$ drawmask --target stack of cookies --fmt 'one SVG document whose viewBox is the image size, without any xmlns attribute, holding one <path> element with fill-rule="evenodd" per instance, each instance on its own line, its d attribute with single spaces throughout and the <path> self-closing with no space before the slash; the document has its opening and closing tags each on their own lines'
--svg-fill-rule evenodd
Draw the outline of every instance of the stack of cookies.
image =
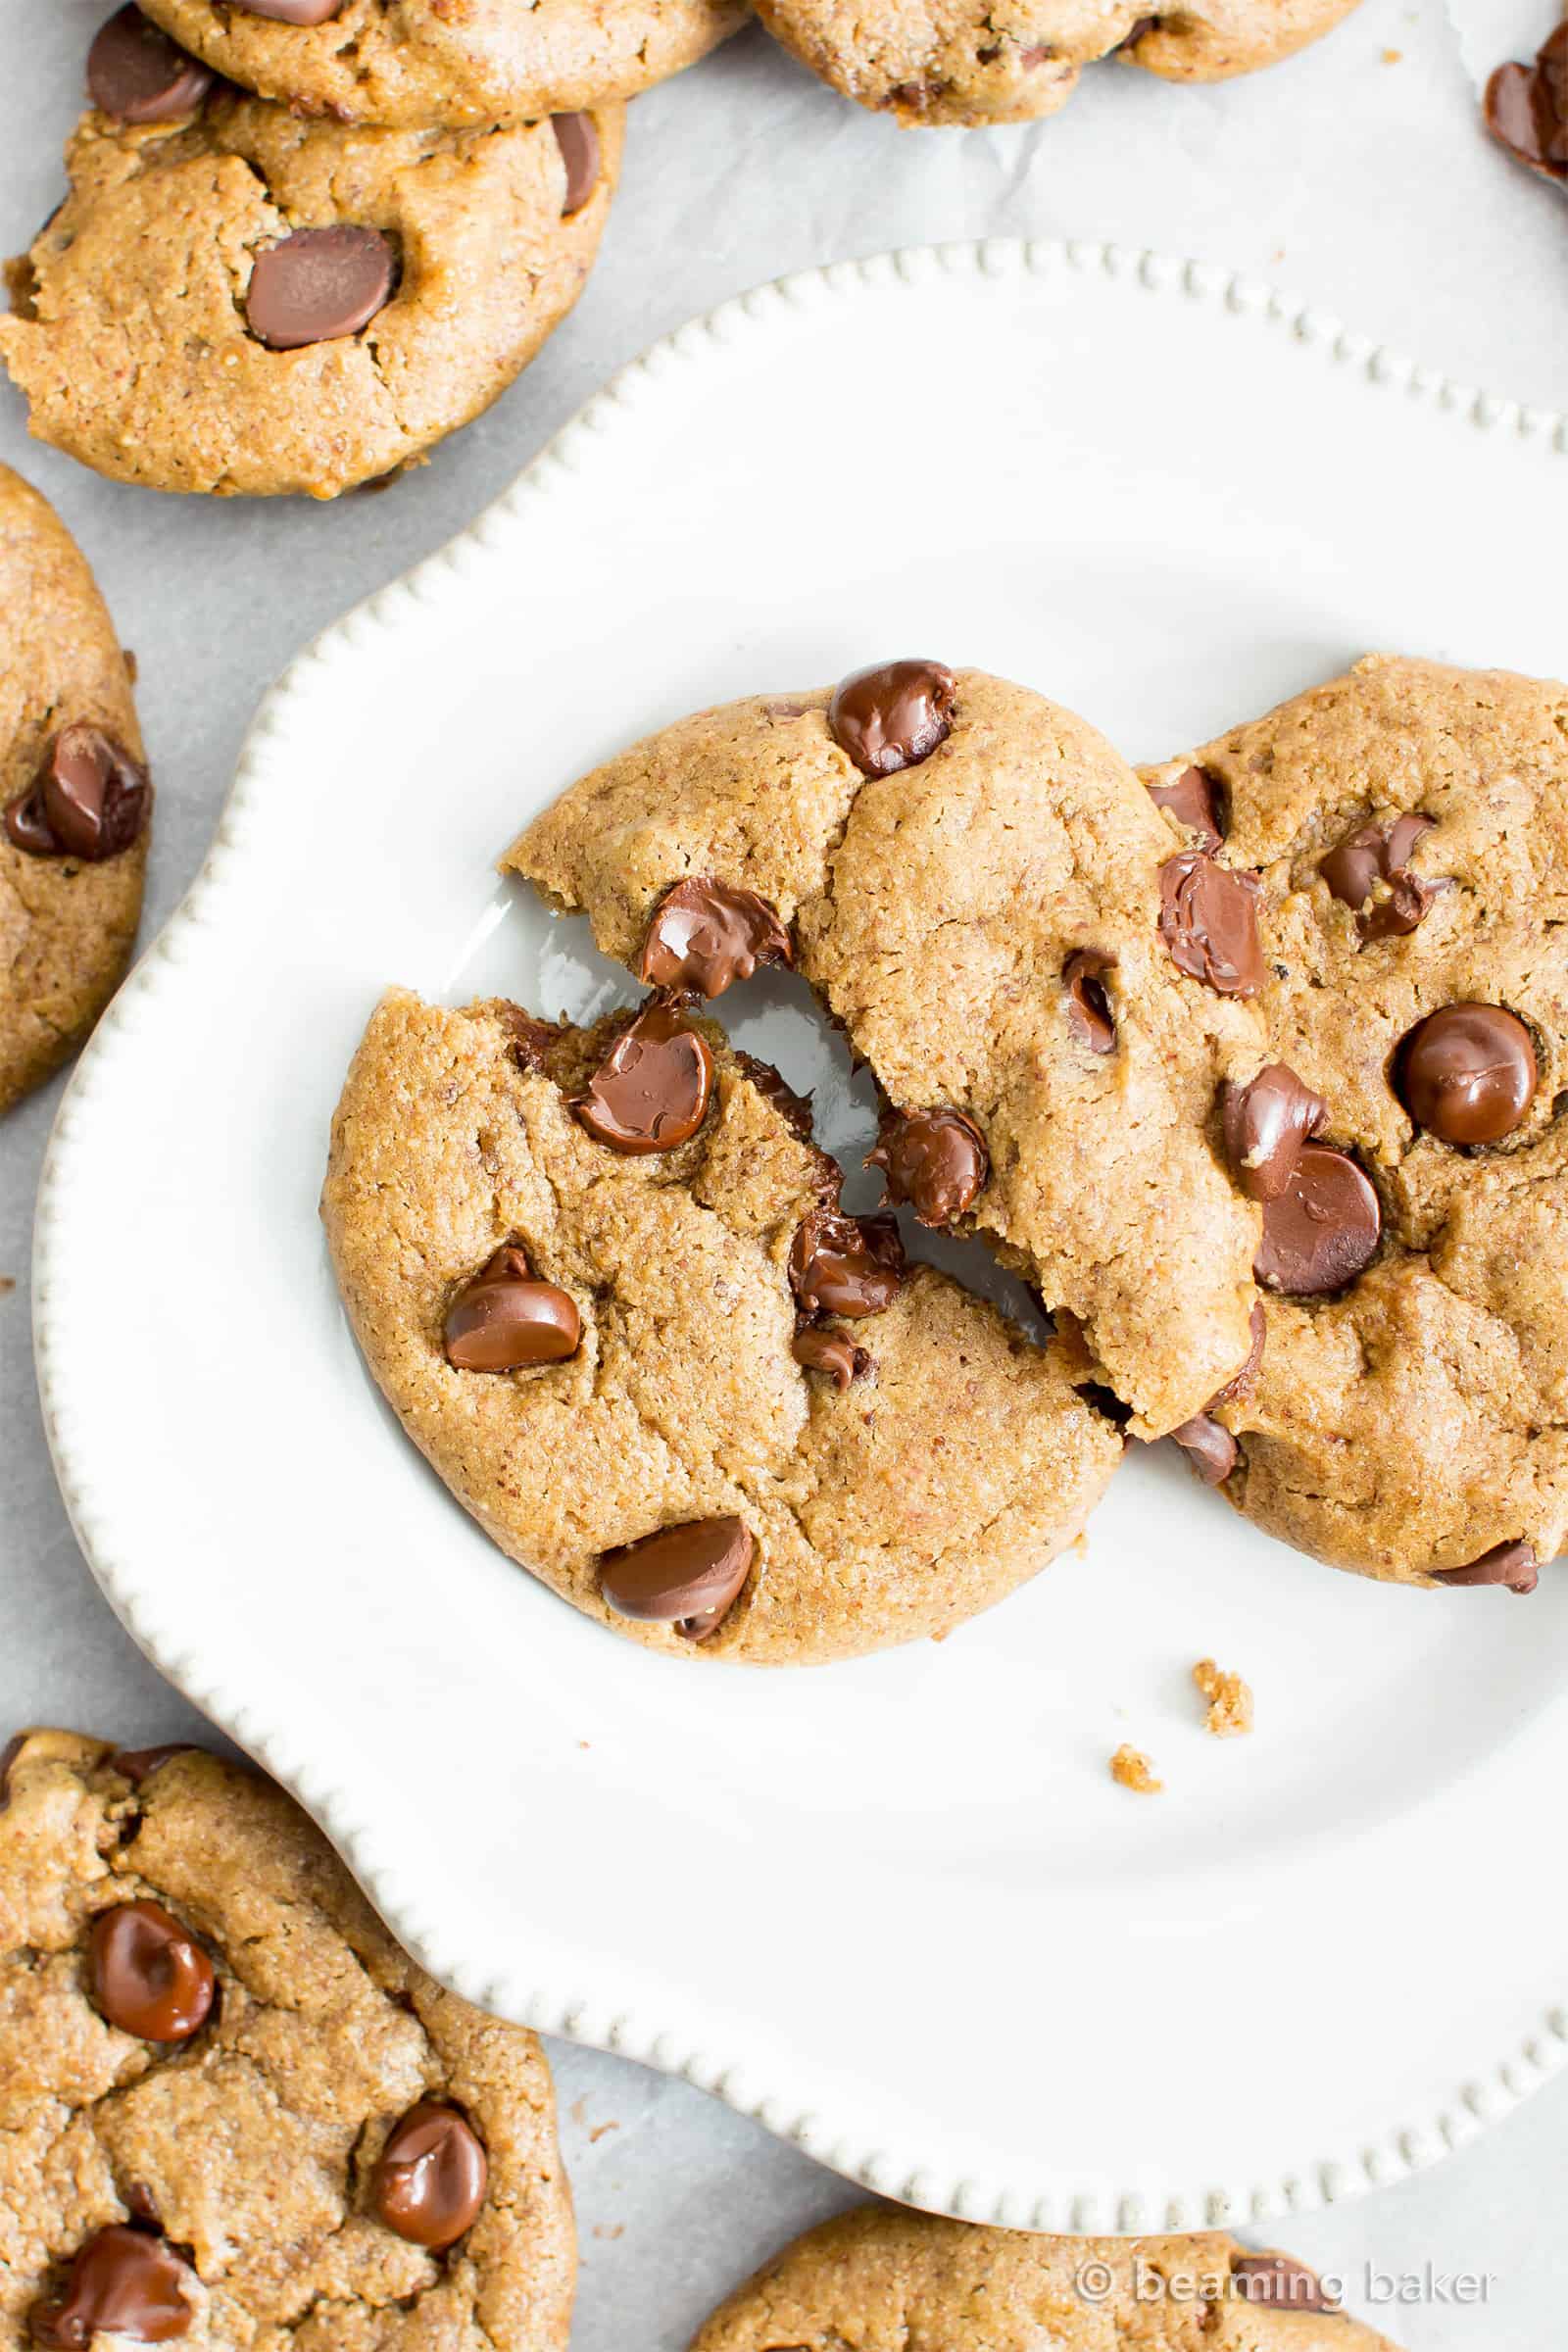
<svg viewBox="0 0 1568 2352">
<path fill-rule="evenodd" d="M 577 1032 L 502 1002 L 447 1012 L 393 994 L 373 1015 L 338 1108 L 323 1206 L 342 1294 L 371 1369 L 405 1427 L 494 1540 L 587 1613 L 671 1654 L 807 1663 L 946 1631 L 1031 1576 L 1077 1535 L 1131 1441 L 1176 1440 L 1206 1483 L 1264 1530 L 1344 1568 L 1417 1587 L 1529 1590 L 1568 1538 L 1568 1151 L 1562 1119 L 1568 1012 L 1568 689 L 1522 678 L 1379 657 L 1255 721 L 1139 774 L 1087 722 L 1026 688 L 926 660 L 889 662 L 822 690 L 760 697 L 681 721 L 592 773 L 528 827 L 503 858 L 650 990 L 640 1009 Z M 798 970 L 878 1088 L 883 1213 L 845 1215 L 838 1168 L 812 1142 L 808 1106 L 702 1012 L 762 963 Z M 905 1248 L 921 1227 L 979 1238 L 1029 1286 L 1054 1322 L 1043 1345 Z"/>
</svg>

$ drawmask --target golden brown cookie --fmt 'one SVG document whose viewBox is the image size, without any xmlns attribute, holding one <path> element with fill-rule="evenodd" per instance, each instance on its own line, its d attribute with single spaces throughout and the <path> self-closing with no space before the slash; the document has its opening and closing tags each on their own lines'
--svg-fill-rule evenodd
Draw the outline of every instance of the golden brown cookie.
<svg viewBox="0 0 1568 2352">
<path fill-rule="evenodd" d="M 1391 1580 L 1528 1589 L 1568 1538 L 1568 1138 L 1560 1112 L 1568 1096 L 1568 687 L 1380 656 L 1150 776 L 1161 790 L 1197 777 L 1221 813 L 1228 858 L 1259 875 L 1271 946 L 1269 974 L 1257 1002 L 1268 1034 L 1268 1070 L 1226 1120 L 1238 1165 L 1262 1200 L 1266 1334 L 1254 1386 L 1211 1414 L 1198 1446 L 1230 1501 L 1272 1533 L 1342 1566 Z"/>
<path fill-rule="evenodd" d="M 1187 1421 L 1235 1376 L 1249 1354 L 1259 1214 L 1238 1189 L 1219 1149 L 1218 1088 L 1257 1067 L 1260 1035 L 1250 1004 L 1264 970 L 1253 890 L 1156 808 L 1131 768 L 1086 722 L 1030 691 L 974 671 L 910 661 L 858 674 L 836 690 L 765 697 L 700 713 L 632 748 L 578 784 L 522 834 L 503 859 L 564 907 L 587 909 L 599 946 L 656 982 L 715 995 L 740 966 L 681 959 L 694 926 L 689 894 L 751 894 L 787 932 L 794 958 L 874 1073 L 887 1102 L 878 1153 L 890 1194 L 928 1223 L 980 1234 L 1040 1292 L 1048 1307 L 1082 1325 L 1089 1369 L 1132 1408 L 1135 1435 L 1159 1435 Z"/>
<path fill-rule="evenodd" d="M 556 2144 L 551 2076 L 533 2034 L 483 2016 L 431 1982 L 393 1942 L 317 1830 L 273 1786 L 192 1748 L 125 1753 L 68 1732 L 33 1731 L 0 1759 L 0 2344 L 58 2346 L 182 2338 L 220 2352 L 445 2352 L 479 2344 L 564 2352 L 576 2265 L 570 2202 Z"/>
<path fill-rule="evenodd" d="M 84 118 L 67 150 L 72 191 L 24 260 L 11 266 L 16 315 L 0 320 L 0 357 L 29 400 L 31 431 L 104 473 L 165 490 L 329 496 L 397 468 L 482 412 L 508 386 L 577 299 L 599 244 L 619 164 L 621 110 L 487 131 L 397 131 L 302 121 L 284 109 L 217 88 L 186 116 L 136 125 L 99 111 Z"/>
<path fill-rule="evenodd" d="M 45 1078 L 81 1045 L 123 974 L 129 960 L 141 907 L 151 804 L 127 663 L 86 563 L 48 503 L 15 473 L 0 466 L 0 1111 Z"/>
<path fill-rule="evenodd" d="M 1248 73 L 1285 58 L 1331 29 L 1357 0 L 1202 0 L 1155 15 L 1133 0 L 895 0 L 867 9 L 851 0 L 757 0 L 758 14 L 780 40 L 831 85 L 867 107 L 890 111 L 906 123 L 969 124 L 1017 122 L 1054 114 L 1073 92 L 1083 66 L 1113 54 L 1167 78 L 1202 81 Z"/>
<path fill-rule="evenodd" d="M 906 2211 L 866 2207 L 827 2223 L 788 2246 L 716 2311 L 692 2342 L 696 2352 L 1397 2352 L 1385 2338 L 1337 2311 L 1323 2285 L 1304 2265 L 1278 2253 L 1252 2254 L 1225 2234 L 1149 2238 L 1052 2237 L 972 2226 Z"/>
<path fill-rule="evenodd" d="M 717 1030 L 659 1002 L 584 1032 L 547 1028 L 504 1004 L 448 1012 L 395 992 L 370 1019 L 335 1117 L 322 1215 L 342 1296 L 370 1369 L 405 1429 L 494 1542 L 586 1613 L 668 1653 L 772 1664 L 815 1662 L 947 1632 L 1032 1577 L 1075 1538 L 1121 1456 L 1120 1435 L 1072 1386 L 1077 1360 L 1055 1345 L 1036 1348 L 996 1310 L 928 1266 L 906 1268 L 892 1221 L 838 1214 L 839 1170 L 809 1140 L 808 1114 L 768 1068 L 725 1050 Z"/>
<path fill-rule="evenodd" d="M 449 0 L 145 0 L 146 14 L 220 75 L 300 113 L 403 128 L 460 128 L 522 122 L 629 98 L 702 58 L 742 24 L 745 11 L 732 0 L 470 0 L 459 8 Z"/>
</svg>

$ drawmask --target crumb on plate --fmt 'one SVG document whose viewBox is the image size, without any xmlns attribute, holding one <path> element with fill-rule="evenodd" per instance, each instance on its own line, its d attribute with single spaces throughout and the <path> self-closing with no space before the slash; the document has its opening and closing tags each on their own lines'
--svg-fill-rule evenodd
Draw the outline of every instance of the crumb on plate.
<svg viewBox="0 0 1568 2352">
<path fill-rule="evenodd" d="M 1161 1791 L 1165 1784 L 1154 1775 L 1149 1756 L 1124 1742 L 1111 1757 L 1109 1767 L 1112 1778 L 1125 1788 L 1139 1793 L 1152 1793 Z"/>
<path fill-rule="evenodd" d="M 1221 1670 L 1212 1658 L 1204 1658 L 1193 1666 L 1193 1680 L 1205 1699 L 1209 1702 L 1204 1724 L 1204 1730 L 1218 1739 L 1250 1733 L 1253 1727 L 1253 1696 L 1250 1687 L 1241 1676 Z"/>
</svg>

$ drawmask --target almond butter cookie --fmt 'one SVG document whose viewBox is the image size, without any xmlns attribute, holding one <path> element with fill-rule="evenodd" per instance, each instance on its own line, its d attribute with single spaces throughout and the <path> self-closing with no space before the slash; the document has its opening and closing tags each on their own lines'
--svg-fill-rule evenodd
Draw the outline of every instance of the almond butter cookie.
<svg viewBox="0 0 1568 2352">
<path fill-rule="evenodd" d="M 13 472 L 0 466 L 0 1112 L 48 1076 L 81 1044 L 126 970 L 140 914 L 152 800 L 125 655 L 83 557 L 47 502 Z"/>
<path fill-rule="evenodd" d="M 425 1977 L 393 1942 L 315 1827 L 271 1785 L 190 1747 L 128 1752 L 63 1731 L 32 1731 L 0 1753 L 0 2344 L 56 2347 L 183 2339 L 218 2352 L 435 2352 L 488 2343 L 519 2352 L 564 2352 L 576 2266 L 570 2201 L 557 2147 L 551 2076 L 534 2035 L 480 2014 Z"/>
</svg>

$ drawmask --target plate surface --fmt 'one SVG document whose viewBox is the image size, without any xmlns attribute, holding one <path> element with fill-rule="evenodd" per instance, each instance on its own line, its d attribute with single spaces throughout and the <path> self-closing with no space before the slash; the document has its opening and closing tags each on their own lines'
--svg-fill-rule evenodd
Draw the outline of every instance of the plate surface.
<svg viewBox="0 0 1568 2352">
<path fill-rule="evenodd" d="M 618 378 L 473 529 L 302 655 L 262 709 L 205 872 L 102 1026 L 63 1103 L 39 1203 L 36 1292 L 41 1389 L 67 1505 L 108 1597 L 160 1666 L 316 1812 L 395 1927 L 434 1972 L 492 2009 L 691 2075 L 874 2188 L 1021 2227 L 1133 2228 L 1251 2219 L 1346 2194 L 1428 2161 L 1512 2102 L 1568 2050 L 1568 1907 L 1545 1832 L 1568 1760 L 1568 1581 L 1534 1597 L 1383 1590 L 1321 1567 L 1249 1531 L 1162 1447 L 1127 1463 L 1081 1552 L 947 1643 L 793 1675 L 670 1663 L 609 1638 L 506 1562 L 454 1505 L 377 1401 L 339 1312 L 316 1214 L 329 1114 L 366 1015 L 388 981 L 455 1001 L 501 989 L 547 1012 L 596 1010 L 621 991 L 612 969 L 492 869 L 519 823 L 615 747 L 710 701 L 824 682 L 868 660 L 920 651 L 1014 675 L 1086 712 L 1137 760 L 1200 740 L 1377 648 L 1549 672 L 1563 661 L 1555 562 L 1568 489 L 1562 424 L 1448 386 L 1222 272 L 1097 249 L 1008 245 L 908 254 L 768 287 L 683 330 Z M 798 992 L 760 982 L 722 1006 L 737 1036 L 817 1090 L 828 1142 L 849 1151 L 872 1122 Z M 1206 1739 L 1189 1668 L 1207 1653 L 1254 1684 L 1259 1729 L 1240 1744 Z M 1104 1769 L 1123 1739 L 1152 1751 L 1166 1793 L 1135 1799 Z"/>
</svg>

